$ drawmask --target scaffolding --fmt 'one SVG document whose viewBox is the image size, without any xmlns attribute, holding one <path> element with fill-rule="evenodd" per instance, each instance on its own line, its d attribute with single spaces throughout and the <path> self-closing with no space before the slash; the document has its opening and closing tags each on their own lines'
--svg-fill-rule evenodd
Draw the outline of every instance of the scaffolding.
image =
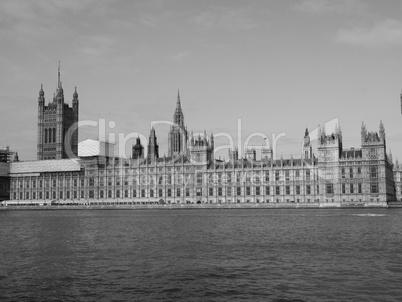
<svg viewBox="0 0 402 302">
<path fill-rule="evenodd" d="M 12 151 L 11 151 L 9 146 L 5 146 L 1 148 L 0 149 L 0 162 L 7 162 L 5 163 L 11 162 L 16 160 L 16 157 L 18 157 L 16 152 Z"/>
</svg>

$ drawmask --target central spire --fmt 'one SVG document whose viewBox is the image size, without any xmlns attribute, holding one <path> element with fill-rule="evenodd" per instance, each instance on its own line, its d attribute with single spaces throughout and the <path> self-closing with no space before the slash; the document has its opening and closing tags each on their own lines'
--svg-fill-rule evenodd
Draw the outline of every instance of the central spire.
<svg viewBox="0 0 402 302">
<path fill-rule="evenodd" d="M 180 94 L 179 90 L 178 89 L 177 99 L 176 110 L 180 109 L 181 110 Z"/>
<path fill-rule="evenodd" d="M 184 117 L 183 112 L 181 106 L 180 97 L 180 93 L 178 89 L 177 100 L 176 107 L 173 120 L 175 124 L 176 124 L 180 127 L 184 127 Z"/>
</svg>

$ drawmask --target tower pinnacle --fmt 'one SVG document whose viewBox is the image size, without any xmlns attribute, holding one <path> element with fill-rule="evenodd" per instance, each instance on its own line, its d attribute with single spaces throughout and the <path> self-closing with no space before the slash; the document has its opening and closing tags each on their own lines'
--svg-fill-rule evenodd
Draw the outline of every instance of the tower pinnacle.
<svg viewBox="0 0 402 302">
<path fill-rule="evenodd" d="M 58 88 L 61 88 L 60 73 L 60 62 L 59 60 L 58 71 Z"/>
<path fill-rule="evenodd" d="M 180 94 L 179 90 L 178 89 L 177 99 L 176 110 L 180 109 L 181 110 Z"/>
</svg>

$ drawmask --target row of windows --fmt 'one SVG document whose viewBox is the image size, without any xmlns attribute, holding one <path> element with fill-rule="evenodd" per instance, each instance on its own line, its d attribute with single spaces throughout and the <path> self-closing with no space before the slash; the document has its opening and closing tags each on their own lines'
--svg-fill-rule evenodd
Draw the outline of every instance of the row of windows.
<svg viewBox="0 0 402 302">
<path fill-rule="evenodd" d="M 51 187 L 49 186 L 56 187 L 57 185 L 57 181 L 58 180 L 55 179 L 51 180 L 44 180 L 34 181 L 36 180 L 29 181 L 25 181 L 25 188 L 29 188 L 31 184 L 32 188 L 36 188 L 38 184 L 39 189 L 40 188 L 45 187 Z M 71 184 L 75 187 L 77 187 L 79 182 L 81 187 L 85 185 L 85 180 L 83 179 L 77 180 L 79 179 L 73 179 L 71 183 L 70 180 L 71 179 L 67 179 L 65 182 L 66 186 L 70 186 L 70 184 Z M 13 181 L 12 184 L 12 188 L 17 188 L 17 185 L 19 188 L 23 188 L 24 182 L 22 181 Z M 92 182 L 90 179 L 88 183 L 91 187 L 91 184 L 93 187 L 94 183 L 94 181 L 92 178 Z M 63 185 L 63 180 L 59 180 L 59 186 L 62 187 Z"/>
<path fill-rule="evenodd" d="M 19 192 L 19 198 L 31 199 L 44 199 L 42 198 L 49 199 L 64 198 L 63 191 L 60 191 L 57 197 L 57 192 L 53 191 L 53 192 L 31 192 L 31 196 L 29 192 Z M 159 189 L 155 190 L 150 188 L 149 192 L 149 196 L 146 196 L 147 190 L 143 189 L 139 190 L 133 190 L 132 198 L 139 197 L 164 197 L 164 189 Z M 190 197 L 191 192 L 189 188 L 187 188 L 182 192 L 181 188 L 175 190 L 169 189 L 166 190 L 166 197 L 173 197 L 173 192 L 175 192 L 174 196 L 179 197 L 183 196 Z M 226 189 L 226 196 L 232 196 L 232 188 L 224 188 L 220 187 L 215 192 L 213 188 L 208 188 L 208 196 L 213 196 L 216 192 L 218 196 L 222 196 Z M 85 190 L 79 191 L 67 191 L 65 196 L 67 199 L 72 198 L 78 198 L 78 193 L 80 193 L 80 198 L 85 198 Z M 251 196 L 251 187 L 246 187 L 243 191 L 241 187 L 235 187 L 235 196 L 242 196 L 242 193 L 247 196 Z M 357 193 L 362 194 L 362 184 L 358 183 L 356 188 L 352 183 L 349 187 L 349 193 L 354 193 L 357 188 L 356 194 Z M 129 197 L 129 190 L 123 190 L 123 197 L 120 190 L 116 190 L 114 198 Z M 370 183 L 370 193 L 377 194 L 379 191 L 378 183 Z M 282 195 L 283 191 L 280 186 L 275 186 L 274 191 L 272 195 Z M 326 194 L 333 194 L 333 184 L 329 183 L 326 186 Z M 194 191 L 196 196 L 202 196 L 203 188 L 198 188 Z M 311 186 L 307 185 L 305 191 L 306 195 L 311 195 L 312 190 Z M 301 186 L 295 186 L 295 195 L 301 195 Z M 94 190 L 88 190 L 88 198 L 95 198 L 95 194 Z M 284 191 L 286 195 L 290 195 L 291 191 L 290 186 L 285 186 Z M 255 187 L 255 195 L 260 196 L 262 192 L 260 187 Z M 265 195 L 271 195 L 271 187 L 267 186 L 265 189 Z M 104 190 L 99 190 L 99 198 L 106 198 Z M 107 198 L 113 198 L 113 190 L 107 190 Z M 346 185 L 342 183 L 342 193 L 346 194 Z M 13 194 L 14 199 L 18 198 L 15 191 Z M 319 192 L 319 188 L 317 185 L 317 195 Z"/>
<path fill-rule="evenodd" d="M 369 177 L 372 178 L 377 178 L 378 176 L 378 167 L 374 166 L 371 166 L 369 169 Z M 349 168 L 348 174 L 349 178 L 353 178 L 354 176 L 354 172 L 353 168 Z M 345 178 L 347 174 L 346 173 L 346 169 L 344 168 L 341 169 L 341 174 L 342 178 Z M 357 171 L 358 176 L 361 176 L 361 167 L 359 167 L 358 166 Z"/>
<path fill-rule="evenodd" d="M 62 191 L 60 191 L 58 196 L 57 197 L 57 192 L 53 191 L 55 192 L 41 192 L 35 193 L 37 192 L 33 192 L 30 194 L 29 192 L 25 192 L 25 194 L 22 192 L 19 193 L 19 199 L 30 199 L 44 199 L 42 198 L 49 199 L 55 199 L 59 198 L 63 200 L 64 196 Z M 67 191 L 65 196 L 67 199 L 74 198 L 78 198 L 79 191 L 74 191 L 73 192 Z M 80 191 L 80 196 L 81 198 L 85 198 L 85 191 Z M 13 199 L 17 199 L 17 194 L 15 191 L 13 194 Z"/>
<path fill-rule="evenodd" d="M 348 187 L 348 191 L 347 193 L 347 188 L 346 184 L 343 183 L 341 187 L 341 193 L 344 194 L 349 193 L 350 194 L 359 193 L 357 194 L 362 194 L 362 183 L 357 183 L 357 187 L 355 184 L 350 183 Z M 374 194 L 378 194 L 379 192 L 379 187 L 377 182 L 371 182 L 370 185 L 370 193 Z M 334 188 L 332 183 L 327 183 L 326 186 L 326 193 L 329 194 L 334 194 Z"/>
<path fill-rule="evenodd" d="M 45 129 L 45 143 L 55 143 L 56 141 L 56 128 L 49 128 Z"/>
</svg>

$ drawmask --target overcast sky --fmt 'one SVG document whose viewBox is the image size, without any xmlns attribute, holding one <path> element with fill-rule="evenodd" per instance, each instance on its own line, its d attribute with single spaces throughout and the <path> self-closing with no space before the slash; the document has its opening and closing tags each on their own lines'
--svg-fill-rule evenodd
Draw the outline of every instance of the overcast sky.
<svg viewBox="0 0 402 302">
<path fill-rule="evenodd" d="M 383 121 L 387 136 L 387 148 L 392 150 L 393 156 L 402 160 L 402 120 L 400 102 L 402 83 L 402 1 L 318 0 L 284 1 L 189 1 L 109 1 L 105 0 L 59 1 L 29 1 L 1 0 L 0 5 L 0 74 L 1 128 L 0 145 L 9 145 L 18 152 L 21 160 L 36 159 L 37 119 L 37 102 L 40 85 L 44 85 L 46 102 L 52 98 L 56 88 L 58 61 L 61 60 L 61 75 L 65 96 L 70 104 L 76 85 L 80 102 L 80 120 L 98 120 L 102 118 L 116 123 L 116 127 L 108 132 L 128 134 L 136 131 L 148 137 L 151 121 L 172 120 L 178 88 L 188 130 L 231 134 L 237 145 L 238 119 L 241 119 L 243 144 L 249 134 L 259 132 L 271 138 L 272 134 L 286 133 L 278 142 L 278 155 L 300 157 L 300 145 L 306 127 L 312 129 L 338 117 L 343 133 L 344 147 L 360 147 L 360 128 L 363 120 L 369 131 L 378 131 L 379 121 Z M 161 155 L 167 151 L 168 126 L 156 126 Z M 98 137 L 98 128 L 85 126 L 80 133 L 79 140 Z M 264 143 L 262 138 L 254 138 L 251 143 L 257 145 Z M 228 144 L 226 139 L 217 139 L 217 145 Z M 128 140 L 127 149 L 134 141 Z"/>
</svg>

